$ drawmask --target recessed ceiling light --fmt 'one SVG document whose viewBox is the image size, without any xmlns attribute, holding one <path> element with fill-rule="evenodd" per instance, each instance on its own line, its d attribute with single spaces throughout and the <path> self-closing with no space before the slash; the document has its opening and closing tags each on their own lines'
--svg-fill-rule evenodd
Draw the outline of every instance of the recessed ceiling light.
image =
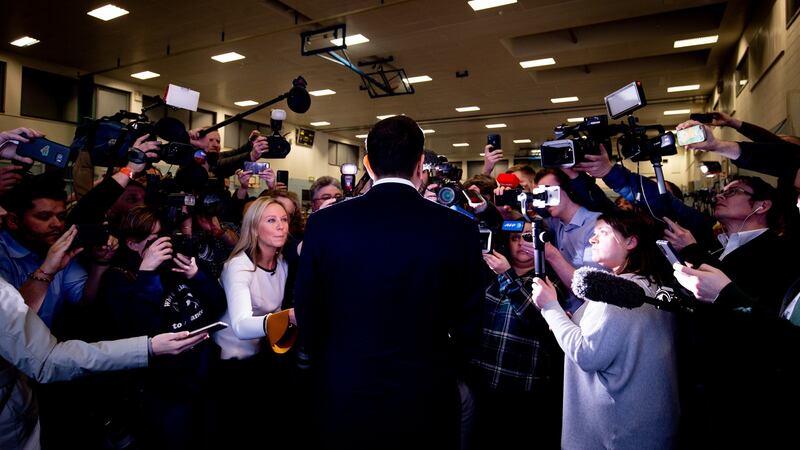
<svg viewBox="0 0 800 450">
<path fill-rule="evenodd" d="M 688 85 L 678 86 L 668 87 L 667 92 L 670 93 L 688 91 L 695 90 L 699 90 L 701 85 L 697 84 L 692 84 L 694 85 Z"/>
<path fill-rule="evenodd" d="M 391 117 L 395 116 L 397 114 L 390 114 L 388 115 L 382 115 L 376 116 L 378 120 L 383 120 L 388 118 Z"/>
<path fill-rule="evenodd" d="M 330 89 L 321 89 L 323 90 L 310 91 L 309 94 L 313 96 L 323 96 L 336 94 L 336 92 Z"/>
<path fill-rule="evenodd" d="M 435 133 L 435 130 L 431 129 L 424 129 L 422 130 L 423 134 L 430 134 Z"/>
<path fill-rule="evenodd" d="M 517 0 L 472 0 L 467 2 L 474 11 L 478 11 L 510 4 L 514 4 L 517 3 Z"/>
<path fill-rule="evenodd" d="M 310 122 L 310 125 L 313 126 L 326 126 L 330 125 L 330 122 L 324 121 L 321 121 L 317 122 Z"/>
<path fill-rule="evenodd" d="M 573 97 L 552 98 L 551 97 L 550 101 L 555 104 L 560 103 L 575 102 L 579 101 L 579 98 L 575 96 L 571 96 Z"/>
<path fill-rule="evenodd" d="M 242 100 L 244 101 L 239 101 L 233 103 L 236 105 L 242 107 L 258 105 L 258 102 L 251 100 Z"/>
<path fill-rule="evenodd" d="M 131 73 L 131 77 L 132 77 L 143 80 L 154 78 L 160 76 L 160 74 L 150 71 L 142 71 L 144 72 L 140 72 L 132 74 Z"/>
<path fill-rule="evenodd" d="M 680 115 L 689 114 L 691 113 L 691 109 L 681 109 L 677 110 L 668 110 L 664 111 L 663 115 Z"/>
<path fill-rule="evenodd" d="M 508 126 L 504 123 L 499 123 L 497 124 L 486 124 L 485 127 L 490 129 L 499 128 L 504 128 Z"/>
<path fill-rule="evenodd" d="M 344 41 L 347 46 L 351 46 L 364 43 L 369 42 L 369 39 L 364 36 L 360 34 L 355 34 L 357 35 L 346 36 Z M 342 38 L 337 38 L 339 39 L 334 39 L 329 42 L 337 46 L 342 46 Z"/>
<path fill-rule="evenodd" d="M 238 60 L 245 59 L 245 56 L 242 55 L 235 52 L 230 52 L 214 56 L 210 58 L 221 63 L 226 63 Z"/>
<path fill-rule="evenodd" d="M 129 11 L 118 7 L 111 4 L 106 5 L 88 12 L 87 14 L 96 18 L 100 19 L 104 21 L 108 21 L 119 17 L 125 15 L 129 14 Z"/>
<path fill-rule="evenodd" d="M 453 143 L 452 146 L 455 147 L 468 147 L 469 145 L 469 143 Z"/>
<path fill-rule="evenodd" d="M 469 112 L 478 111 L 481 109 L 477 106 L 468 106 L 464 107 L 457 107 L 454 109 L 458 112 Z"/>
<path fill-rule="evenodd" d="M 421 75 L 423 76 L 418 76 L 407 78 L 406 81 L 411 84 L 432 81 L 432 78 L 426 75 Z"/>
<path fill-rule="evenodd" d="M 516 139 L 518 140 L 513 140 L 513 143 L 518 144 L 530 143 L 532 142 L 531 139 Z"/>
<path fill-rule="evenodd" d="M 23 37 L 15 40 L 9 43 L 12 45 L 19 47 L 25 47 L 33 45 L 40 42 L 40 41 L 34 38 L 27 36 Z"/>
<path fill-rule="evenodd" d="M 567 121 L 569 123 L 576 123 L 583 122 L 585 118 L 581 117 L 574 117 L 572 118 L 568 118 Z"/>
<path fill-rule="evenodd" d="M 362 139 L 366 139 L 368 136 L 368 134 L 358 134 L 360 135 L 355 135 L 356 138 Z"/>
<path fill-rule="evenodd" d="M 718 40 L 718 34 L 713 36 L 708 36 L 704 37 L 681 40 L 674 41 L 674 48 L 681 48 L 685 47 L 703 45 L 716 43 Z"/>
<path fill-rule="evenodd" d="M 523 61 L 519 63 L 522 68 L 529 68 L 538 67 L 557 64 L 553 58 L 545 58 L 533 60 Z"/>
<path fill-rule="evenodd" d="M 748 80 L 746 79 L 741 79 L 743 80 L 739 80 L 739 85 L 742 86 L 746 85 L 748 82 Z"/>
</svg>

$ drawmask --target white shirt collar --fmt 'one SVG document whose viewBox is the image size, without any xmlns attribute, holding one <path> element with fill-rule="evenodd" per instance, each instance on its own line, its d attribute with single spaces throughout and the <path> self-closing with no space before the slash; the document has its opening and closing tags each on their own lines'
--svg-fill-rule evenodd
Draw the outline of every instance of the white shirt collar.
<svg viewBox="0 0 800 450">
<path fill-rule="evenodd" d="M 418 188 L 409 180 L 404 178 L 396 177 L 384 177 L 386 178 L 381 178 L 373 182 L 373 187 L 381 184 L 390 183 L 395 183 L 404 184 L 411 187 L 415 190 Z"/>
<path fill-rule="evenodd" d="M 730 253 L 749 242 L 768 230 L 768 228 L 762 228 L 760 229 L 752 230 L 735 233 L 728 235 L 726 240 L 721 237 L 724 235 L 720 235 L 720 241 L 724 246 L 724 250 L 719 259 L 721 260 Z"/>
</svg>

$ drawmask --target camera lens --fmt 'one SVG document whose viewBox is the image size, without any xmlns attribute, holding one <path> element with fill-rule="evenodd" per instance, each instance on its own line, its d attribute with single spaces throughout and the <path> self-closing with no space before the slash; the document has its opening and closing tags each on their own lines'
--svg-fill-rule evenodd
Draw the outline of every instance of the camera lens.
<svg viewBox="0 0 800 450">
<path fill-rule="evenodd" d="M 456 195 L 455 191 L 452 187 L 444 186 L 439 189 L 437 196 L 439 203 L 449 206 L 455 201 Z"/>
</svg>

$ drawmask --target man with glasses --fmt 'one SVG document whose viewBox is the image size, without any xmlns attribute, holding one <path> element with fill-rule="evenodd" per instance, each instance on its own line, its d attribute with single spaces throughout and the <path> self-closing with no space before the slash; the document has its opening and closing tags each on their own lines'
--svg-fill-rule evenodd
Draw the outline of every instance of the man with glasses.
<svg viewBox="0 0 800 450">
<path fill-rule="evenodd" d="M 311 200 L 311 213 L 315 212 L 335 202 L 343 197 L 342 189 L 339 181 L 330 176 L 323 176 L 316 179 L 310 188 Z"/>
</svg>

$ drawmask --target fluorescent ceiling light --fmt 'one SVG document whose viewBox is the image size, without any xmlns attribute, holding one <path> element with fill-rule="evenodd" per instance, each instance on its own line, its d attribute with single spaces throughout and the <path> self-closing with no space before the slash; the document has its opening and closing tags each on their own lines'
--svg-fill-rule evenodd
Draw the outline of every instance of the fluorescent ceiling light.
<svg viewBox="0 0 800 450">
<path fill-rule="evenodd" d="M 318 122 L 311 122 L 310 125 L 313 126 L 326 126 L 330 125 L 330 122 L 325 121 L 322 121 Z"/>
<path fill-rule="evenodd" d="M 138 79 L 145 80 L 157 77 L 161 76 L 160 75 L 160 74 L 150 71 L 142 71 L 144 72 L 140 72 L 132 74 L 130 76 Z"/>
<path fill-rule="evenodd" d="M 244 101 L 240 101 L 234 102 L 234 104 L 241 107 L 252 106 L 256 105 L 259 103 L 258 102 L 251 100 L 242 100 Z"/>
<path fill-rule="evenodd" d="M 746 85 L 748 81 L 749 80 L 743 79 L 739 81 L 739 85 L 742 86 Z"/>
<path fill-rule="evenodd" d="M 481 109 L 477 106 L 468 106 L 464 107 L 457 107 L 454 109 L 458 112 L 469 112 L 478 111 Z"/>
<path fill-rule="evenodd" d="M 364 43 L 369 42 L 369 39 L 364 36 L 360 34 L 355 34 L 357 35 L 346 36 L 344 41 L 347 46 L 351 46 Z M 339 39 L 334 39 L 329 42 L 337 46 L 342 46 L 342 38 L 337 38 Z"/>
<path fill-rule="evenodd" d="M 680 115 L 689 114 L 691 113 L 691 109 L 681 109 L 677 110 L 670 110 L 664 111 L 663 115 Z"/>
<path fill-rule="evenodd" d="M 708 36 L 704 37 L 681 40 L 674 41 L 674 48 L 681 48 L 685 47 L 703 45 L 716 43 L 718 40 L 718 34 L 713 36 Z"/>
<path fill-rule="evenodd" d="M 455 147 L 468 147 L 469 145 L 469 143 L 453 143 L 452 146 Z"/>
<path fill-rule="evenodd" d="M 226 63 L 243 59 L 246 57 L 242 55 L 235 52 L 229 52 L 214 56 L 210 58 L 221 63 Z"/>
<path fill-rule="evenodd" d="M 531 139 L 516 139 L 518 140 L 513 140 L 513 143 L 518 144 L 531 143 Z"/>
<path fill-rule="evenodd" d="M 435 133 L 435 130 L 431 129 L 424 129 L 422 130 L 423 134 L 430 134 Z"/>
<path fill-rule="evenodd" d="M 87 14 L 96 18 L 100 19 L 104 21 L 108 21 L 128 14 L 129 11 L 110 4 L 104 6 L 93 10 L 88 12 Z"/>
<path fill-rule="evenodd" d="M 582 117 L 575 117 L 571 118 L 568 118 L 567 121 L 569 123 L 579 123 L 584 121 L 584 118 Z"/>
<path fill-rule="evenodd" d="M 432 78 L 426 75 L 421 75 L 423 76 L 418 76 L 407 78 L 406 81 L 411 84 L 425 82 L 432 81 Z"/>
<path fill-rule="evenodd" d="M 678 86 L 668 87 L 667 92 L 670 93 L 688 91 L 695 90 L 699 90 L 701 85 L 697 84 L 692 84 L 694 85 L 688 85 Z"/>
<path fill-rule="evenodd" d="M 499 128 L 504 128 L 508 126 L 504 123 L 499 123 L 497 124 L 489 124 L 485 125 L 485 127 L 490 129 Z"/>
<path fill-rule="evenodd" d="M 517 3 L 517 0 L 472 0 L 467 2 L 474 11 L 478 11 L 491 8 Z"/>
<path fill-rule="evenodd" d="M 557 64 L 553 58 L 546 58 L 542 59 L 538 59 L 534 60 L 523 61 L 519 63 L 522 68 L 529 68 L 538 67 Z"/>
<path fill-rule="evenodd" d="M 396 116 L 396 114 L 390 114 L 388 115 L 382 115 L 376 116 L 378 120 L 382 120 L 386 119 L 390 117 Z"/>
<path fill-rule="evenodd" d="M 313 96 L 323 96 L 336 94 L 336 92 L 330 89 L 321 89 L 323 90 L 310 91 L 309 94 Z"/>
<path fill-rule="evenodd" d="M 571 96 L 573 97 L 552 98 L 551 97 L 550 101 L 555 104 L 560 103 L 575 102 L 579 101 L 579 98 L 575 96 Z"/>
<path fill-rule="evenodd" d="M 362 139 L 366 139 L 368 136 L 368 134 L 358 134 L 360 135 L 355 135 L 356 138 Z"/>
<path fill-rule="evenodd" d="M 24 37 L 18 39 L 11 42 L 9 43 L 12 45 L 19 47 L 25 47 L 33 45 L 40 42 L 40 41 L 34 38 L 28 36 L 24 36 Z"/>
</svg>

